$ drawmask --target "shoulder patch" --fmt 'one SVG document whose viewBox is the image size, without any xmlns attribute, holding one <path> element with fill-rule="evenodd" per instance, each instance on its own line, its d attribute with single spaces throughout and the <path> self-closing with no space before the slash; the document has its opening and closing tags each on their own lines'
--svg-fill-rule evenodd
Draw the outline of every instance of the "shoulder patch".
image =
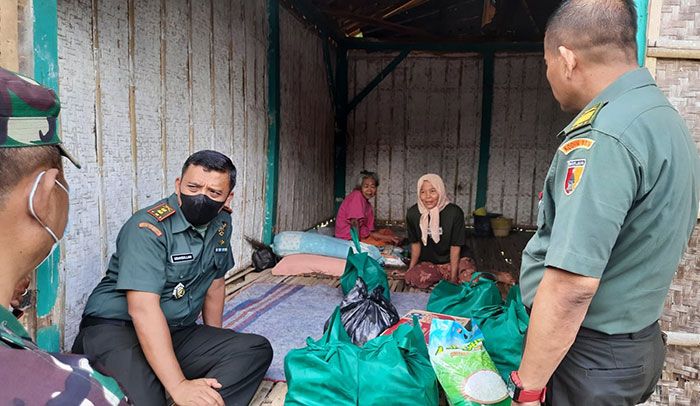
<svg viewBox="0 0 700 406">
<path fill-rule="evenodd" d="M 139 229 L 140 228 L 144 228 L 149 230 L 154 233 L 157 237 L 161 237 L 163 234 L 161 230 L 159 228 L 152 224 L 147 222 L 142 222 L 138 224 Z"/>
<path fill-rule="evenodd" d="M 571 132 L 589 125 L 592 124 L 600 111 L 606 104 L 602 102 L 599 102 L 588 109 L 584 111 L 579 114 L 571 125 L 566 132 L 567 134 Z"/>
<path fill-rule="evenodd" d="M 583 175 L 585 169 L 586 163 L 586 159 L 575 159 L 567 161 L 567 173 L 564 182 L 564 193 L 568 196 L 572 194 L 579 184 Z"/>
<path fill-rule="evenodd" d="M 148 210 L 147 209 L 147 213 L 154 217 L 157 221 L 161 222 L 175 213 L 175 209 L 174 209 L 167 203 L 163 203 Z"/>
<path fill-rule="evenodd" d="M 596 141 L 588 138 L 575 138 L 565 143 L 559 147 L 559 150 L 566 155 L 577 149 L 585 149 L 587 150 L 591 148 Z"/>
</svg>

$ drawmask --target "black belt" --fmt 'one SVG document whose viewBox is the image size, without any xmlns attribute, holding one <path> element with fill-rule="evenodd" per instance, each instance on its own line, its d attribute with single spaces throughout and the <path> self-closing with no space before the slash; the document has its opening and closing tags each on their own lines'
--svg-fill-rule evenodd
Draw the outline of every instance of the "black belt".
<svg viewBox="0 0 700 406">
<path fill-rule="evenodd" d="M 646 337 L 653 333 L 656 329 L 660 328 L 657 321 L 644 328 L 636 332 L 631 333 L 609 334 L 581 326 L 577 335 L 578 336 L 590 338 L 615 339 L 636 339 Z M 531 313 L 531 308 L 524 306 L 528 315 Z"/>
<path fill-rule="evenodd" d="M 113 325 L 123 327 L 133 327 L 132 321 L 116 319 L 104 318 L 92 316 L 84 316 L 80 324 L 80 329 L 88 328 L 89 327 L 99 325 Z"/>
</svg>

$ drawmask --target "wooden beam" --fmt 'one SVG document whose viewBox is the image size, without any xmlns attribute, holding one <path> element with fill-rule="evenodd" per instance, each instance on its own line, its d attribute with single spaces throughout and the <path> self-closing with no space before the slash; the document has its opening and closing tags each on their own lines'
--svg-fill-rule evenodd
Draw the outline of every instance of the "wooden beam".
<svg viewBox="0 0 700 406">
<path fill-rule="evenodd" d="M 345 43 L 348 49 L 361 49 L 369 51 L 399 51 L 403 50 L 441 52 L 509 52 L 543 52 L 543 44 L 540 42 L 408 42 L 386 41 L 375 41 L 366 39 L 352 38 L 348 38 Z"/>
<path fill-rule="evenodd" d="M 645 64 L 647 68 L 654 77 L 656 76 L 656 57 L 649 56 L 649 51 L 651 47 L 655 47 L 660 36 L 661 13 L 662 9 L 662 0 L 651 0 L 648 6 L 647 31 L 647 54 Z"/>
<path fill-rule="evenodd" d="M 289 2 L 303 17 L 317 28 L 323 36 L 331 37 L 337 44 L 342 44 L 346 36 L 340 30 L 337 24 L 333 21 L 329 19 L 312 4 L 310 0 L 288 0 Z"/>
<path fill-rule="evenodd" d="M 647 47 L 647 57 L 666 59 L 677 59 L 700 60 L 700 49 L 677 48 L 663 47 Z"/>
<path fill-rule="evenodd" d="M 493 52 L 487 52 L 483 54 L 482 76 L 482 98 L 481 121 L 481 130 L 479 156 L 477 183 L 477 191 L 475 204 L 475 208 L 485 207 L 487 202 L 488 174 L 488 167 L 490 155 L 490 148 L 492 117 L 495 69 L 495 56 Z"/>
<path fill-rule="evenodd" d="M 354 96 L 353 100 L 348 104 L 347 113 L 351 112 L 363 99 L 387 77 L 409 54 L 411 50 L 404 50 L 396 57 L 374 78 L 369 82 L 361 92 Z"/>
<path fill-rule="evenodd" d="M 350 20 L 364 23 L 373 26 L 404 34 L 418 36 L 430 39 L 437 39 L 436 35 L 424 30 L 406 26 L 381 19 L 376 17 L 359 15 L 348 11 L 333 9 L 325 9 L 324 12 L 333 16 L 345 18 Z"/>
</svg>

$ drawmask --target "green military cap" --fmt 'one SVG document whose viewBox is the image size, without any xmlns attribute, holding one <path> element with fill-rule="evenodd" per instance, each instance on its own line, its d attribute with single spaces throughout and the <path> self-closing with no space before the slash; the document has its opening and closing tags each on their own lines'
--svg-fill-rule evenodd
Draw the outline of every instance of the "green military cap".
<svg viewBox="0 0 700 406">
<path fill-rule="evenodd" d="M 56 145 L 64 156 L 70 160 L 76 167 L 80 168 L 80 164 L 64 147 L 58 133 L 57 120 L 60 109 L 60 101 L 54 91 L 42 86 L 34 80 L 13 72 L 0 68 L 0 148 L 26 147 L 48 145 Z"/>
</svg>

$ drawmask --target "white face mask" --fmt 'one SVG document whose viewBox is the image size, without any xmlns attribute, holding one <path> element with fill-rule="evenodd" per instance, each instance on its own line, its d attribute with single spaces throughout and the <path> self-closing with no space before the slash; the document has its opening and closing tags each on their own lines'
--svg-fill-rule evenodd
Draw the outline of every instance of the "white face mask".
<svg viewBox="0 0 700 406">
<path fill-rule="evenodd" d="M 29 196 L 29 208 L 30 212 L 36 221 L 37 221 L 41 224 L 54 240 L 54 243 L 48 255 L 39 265 L 40 266 L 49 258 L 54 251 L 58 245 L 63 235 L 59 238 L 54 231 L 49 228 L 38 216 L 35 211 L 33 202 L 36 191 L 38 187 L 40 181 L 46 172 L 42 171 L 43 172 L 39 173 L 34 183 Z M 67 188 L 55 179 L 55 183 L 64 191 L 68 194 Z M 65 229 L 63 234 L 65 235 Z"/>
</svg>

